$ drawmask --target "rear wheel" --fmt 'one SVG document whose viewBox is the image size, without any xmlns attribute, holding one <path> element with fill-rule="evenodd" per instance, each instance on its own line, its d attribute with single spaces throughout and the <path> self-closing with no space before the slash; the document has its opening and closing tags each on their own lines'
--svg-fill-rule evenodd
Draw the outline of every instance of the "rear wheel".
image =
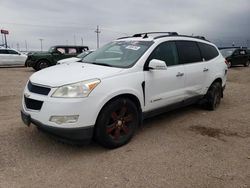
<svg viewBox="0 0 250 188">
<path fill-rule="evenodd" d="M 119 147 L 128 143 L 133 136 L 139 124 L 139 115 L 137 106 L 128 98 L 118 98 L 111 102 L 106 105 L 102 110 L 97 120 L 95 132 L 95 137 L 96 141 L 105 147 L 110 148 L 115 148 Z"/>
<path fill-rule="evenodd" d="M 227 64 L 228 68 L 231 68 L 232 65 L 230 61 L 229 60 Z"/>
<path fill-rule="evenodd" d="M 217 82 L 216 82 L 212 84 L 207 92 L 206 97 L 205 95 L 206 100 L 206 104 L 205 105 L 206 109 L 210 110 L 214 110 L 219 106 L 222 96 L 222 88 L 221 83 Z"/>
<path fill-rule="evenodd" d="M 249 67 L 250 61 L 249 59 L 244 65 L 245 67 Z"/>
<path fill-rule="evenodd" d="M 38 71 L 39 70 L 49 67 L 49 62 L 46 60 L 42 60 L 38 61 L 38 62 L 35 69 L 36 70 Z"/>
</svg>

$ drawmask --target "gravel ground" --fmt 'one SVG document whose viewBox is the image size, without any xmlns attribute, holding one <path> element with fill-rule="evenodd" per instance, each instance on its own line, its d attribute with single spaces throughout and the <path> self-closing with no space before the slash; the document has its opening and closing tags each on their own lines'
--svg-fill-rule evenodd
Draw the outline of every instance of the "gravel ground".
<svg viewBox="0 0 250 188">
<path fill-rule="evenodd" d="M 144 125 L 137 133 L 130 143 L 123 147 L 113 150 L 107 150 L 94 143 L 80 147 L 60 143 L 39 131 L 33 126 L 29 128 L 22 123 L 20 116 L 21 97 L 23 88 L 29 76 L 34 72 L 27 68 L 0 68 L 0 187 L 102 187 L 188 187 L 193 188 L 198 187 L 227 188 L 250 187 L 250 83 L 250 68 L 235 67 L 229 70 L 228 81 L 225 96 L 218 110 L 214 111 L 205 111 L 196 106 L 191 106 L 164 114 L 144 121 Z"/>
</svg>

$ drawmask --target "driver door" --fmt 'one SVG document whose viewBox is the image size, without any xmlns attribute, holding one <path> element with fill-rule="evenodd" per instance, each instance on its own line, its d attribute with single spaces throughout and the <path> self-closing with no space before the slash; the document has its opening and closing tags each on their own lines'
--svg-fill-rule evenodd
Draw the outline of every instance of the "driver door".
<svg viewBox="0 0 250 188">
<path fill-rule="evenodd" d="M 184 87 L 185 76 L 184 69 L 183 65 L 179 64 L 179 60 L 176 45 L 174 41 L 170 41 L 166 42 L 160 44 L 152 53 L 149 58 L 147 62 L 148 63 L 153 59 L 161 60 L 165 62 L 167 66 L 167 70 L 152 70 L 144 71 L 145 79 L 145 110 L 150 111 L 162 107 L 184 101 L 185 92 Z"/>
</svg>

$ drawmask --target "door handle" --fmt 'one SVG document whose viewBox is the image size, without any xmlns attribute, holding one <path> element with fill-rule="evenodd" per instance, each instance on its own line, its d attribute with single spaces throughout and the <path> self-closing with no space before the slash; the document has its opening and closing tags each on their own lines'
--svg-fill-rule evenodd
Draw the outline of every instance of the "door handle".
<svg viewBox="0 0 250 188">
<path fill-rule="evenodd" d="M 180 77 L 184 75 L 184 73 L 178 72 L 178 75 L 177 73 L 176 77 Z"/>
<path fill-rule="evenodd" d="M 203 71 L 203 72 L 207 72 L 209 69 L 208 68 L 204 68 Z"/>
</svg>

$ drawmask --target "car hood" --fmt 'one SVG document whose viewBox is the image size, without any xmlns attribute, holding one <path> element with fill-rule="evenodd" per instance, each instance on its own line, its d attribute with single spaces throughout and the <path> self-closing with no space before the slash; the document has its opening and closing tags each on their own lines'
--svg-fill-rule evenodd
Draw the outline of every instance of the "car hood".
<svg viewBox="0 0 250 188">
<path fill-rule="evenodd" d="M 45 55 L 43 56 L 47 55 L 51 55 L 50 54 L 49 52 L 29 52 L 28 55 L 31 56 L 29 55 L 36 56 L 37 55 L 38 56 Z"/>
<path fill-rule="evenodd" d="M 92 79 L 96 78 L 101 79 L 113 76 L 118 74 L 122 72 L 124 69 L 119 68 L 109 67 L 98 65 L 83 63 L 74 63 L 72 64 L 63 64 L 59 66 L 54 66 L 47 68 L 44 69 L 35 73 L 30 77 L 30 81 L 33 83 L 41 85 L 53 87 L 57 87 L 68 84 L 75 83 L 81 81 Z"/>
<path fill-rule="evenodd" d="M 72 57 L 70 58 L 63 59 L 58 61 L 58 64 L 73 63 L 76 62 L 82 59 L 76 57 Z"/>
</svg>

